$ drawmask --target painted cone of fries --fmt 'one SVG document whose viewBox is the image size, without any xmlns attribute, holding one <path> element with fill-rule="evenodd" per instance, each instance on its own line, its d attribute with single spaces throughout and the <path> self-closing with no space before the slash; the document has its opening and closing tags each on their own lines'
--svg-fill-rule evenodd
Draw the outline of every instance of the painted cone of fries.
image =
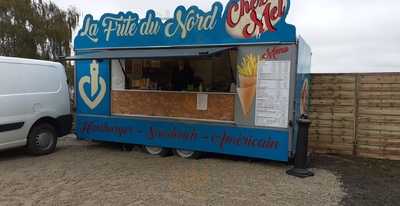
<svg viewBox="0 0 400 206">
<path fill-rule="evenodd" d="M 246 118 L 250 118 L 251 110 L 256 94 L 257 68 L 258 60 L 256 56 L 252 54 L 249 55 L 245 56 L 242 60 L 241 64 L 238 67 L 240 86 L 238 89 L 238 92 L 240 100 L 243 113 Z"/>
</svg>

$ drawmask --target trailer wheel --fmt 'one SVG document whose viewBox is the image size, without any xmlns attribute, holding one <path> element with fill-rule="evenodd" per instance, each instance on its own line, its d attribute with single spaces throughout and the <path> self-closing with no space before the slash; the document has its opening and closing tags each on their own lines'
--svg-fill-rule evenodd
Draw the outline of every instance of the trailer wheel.
<svg viewBox="0 0 400 206">
<path fill-rule="evenodd" d="M 163 157 L 169 156 L 171 154 L 170 150 L 166 148 L 156 147 L 149 146 L 145 146 L 143 147 L 145 152 L 151 155 Z"/>
<path fill-rule="evenodd" d="M 182 158 L 189 159 L 199 159 L 201 157 L 202 153 L 200 152 L 187 150 L 175 149 L 174 150 L 173 149 L 175 155 L 176 154 L 178 156 Z"/>
<path fill-rule="evenodd" d="M 33 155 L 45 155 L 54 152 L 57 144 L 57 134 L 55 129 L 52 125 L 45 123 L 41 123 L 43 124 L 36 125 L 32 128 L 28 136 L 27 147 L 29 153 Z"/>
<path fill-rule="evenodd" d="M 125 152 L 129 152 L 133 151 L 134 145 L 130 144 L 121 144 L 120 147 L 121 147 L 121 151 Z"/>
</svg>

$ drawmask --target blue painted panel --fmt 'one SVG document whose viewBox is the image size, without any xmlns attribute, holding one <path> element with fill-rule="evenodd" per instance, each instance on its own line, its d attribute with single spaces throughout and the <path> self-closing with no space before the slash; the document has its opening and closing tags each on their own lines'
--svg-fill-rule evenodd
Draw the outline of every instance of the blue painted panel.
<svg viewBox="0 0 400 206">
<path fill-rule="evenodd" d="M 258 43 L 292 43 L 296 42 L 296 31 L 295 27 L 286 23 L 285 20 L 290 8 L 290 0 L 252 1 L 254 0 L 230 0 L 224 9 L 221 2 L 214 3 L 208 11 L 203 11 L 195 6 L 187 8 L 180 6 L 176 8 L 173 18 L 163 21 L 155 15 L 154 10 L 149 10 L 144 18 L 140 18 L 137 13 L 130 12 L 114 14 L 107 13 L 97 20 L 93 19 L 93 15 L 87 15 L 84 19 L 84 23 L 75 39 L 75 50 L 82 50 L 92 48 L 133 48 L 156 47 L 191 46 L 232 45 Z"/>
<path fill-rule="evenodd" d="M 77 113 L 82 114 L 111 115 L 110 114 L 110 61 L 106 60 L 99 61 L 76 61 L 76 82 L 75 89 L 76 87 L 77 109 Z"/>
<path fill-rule="evenodd" d="M 288 161 L 288 132 L 263 129 L 247 128 L 242 128 L 227 124 L 188 123 L 155 119 L 128 118 L 118 117 L 108 117 L 81 115 L 77 115 L 76 132 L 79 138 L 87 140 L 93 140 L 124 143 L 139 144 L 153 146 L 158 146 L 208 152 L 250 157 L 282 161 Z"/>
</svg>

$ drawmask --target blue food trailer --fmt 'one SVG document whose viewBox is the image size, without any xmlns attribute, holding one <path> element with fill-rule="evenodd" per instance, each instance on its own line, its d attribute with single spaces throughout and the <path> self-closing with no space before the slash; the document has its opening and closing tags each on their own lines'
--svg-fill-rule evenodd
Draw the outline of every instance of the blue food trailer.
<svg viewBox="0 0 400 206">
<path fill-rule="evenodd" d="M 214 3 L 207 12 L 195 6 L 187 8 L 183 6 L 177 7 L 172 18 L 166 20 L 156 16 L 154 10 L 148 10 L 144 19 L 134 12 L 107 13 L 97 20 L 90 15 L 86 16 L 82 27 L 74 41 L 75 56 L 67 58 L 75 61 L 76 114 L 76 133 L 79 139 L 142 145 L 149 154 L 164 156 L 173 151 L 178 155 L 185 158 L 195 158 L 202 152 L 217 153 L 273 160 L 287 162 L 295 153 L 296 134 L 298 129 L 295 120 L 308 111 L 311 49 L 301 37 L 296 38 L 296 27 L 285 22 L 290 6 L 290 0 L 231 0 L 225 6 L 219 2 Z"/>
</svg>

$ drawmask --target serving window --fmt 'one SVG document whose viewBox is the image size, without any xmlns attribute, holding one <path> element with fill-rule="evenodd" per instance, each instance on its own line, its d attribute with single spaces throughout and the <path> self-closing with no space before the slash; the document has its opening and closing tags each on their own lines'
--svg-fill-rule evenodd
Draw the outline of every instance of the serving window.
<svg viewBox="0 0 400 206">
<path fill-rule="evenodd" d="M 112 83 L 113 87 L 112 96 L 112 114 L 125 115 L 177 118 L 212 121 L 223 121 L 234 122 L 234 111 L 236 88 L 236 73 L 237 54 L 236 50 L 231 49 L 214 54 L 205 56 L 178 57 L 156 58 L 136 58 L 118 59 L 112 61 Z"/>
<path fill-rule="evenodd" d="M 189 57 L 181 58 L 177 57 L 171 58 L 137 59 L 133 59 L 119 60 L 120 66 L 124 70 L 125 90 L 146 90 L 169 91 L 211 92 L 228 93 L 235 92 L 236 76 L 236 53 L 233 49 L 210 56 L 204 57 Z"/>
</svg>

